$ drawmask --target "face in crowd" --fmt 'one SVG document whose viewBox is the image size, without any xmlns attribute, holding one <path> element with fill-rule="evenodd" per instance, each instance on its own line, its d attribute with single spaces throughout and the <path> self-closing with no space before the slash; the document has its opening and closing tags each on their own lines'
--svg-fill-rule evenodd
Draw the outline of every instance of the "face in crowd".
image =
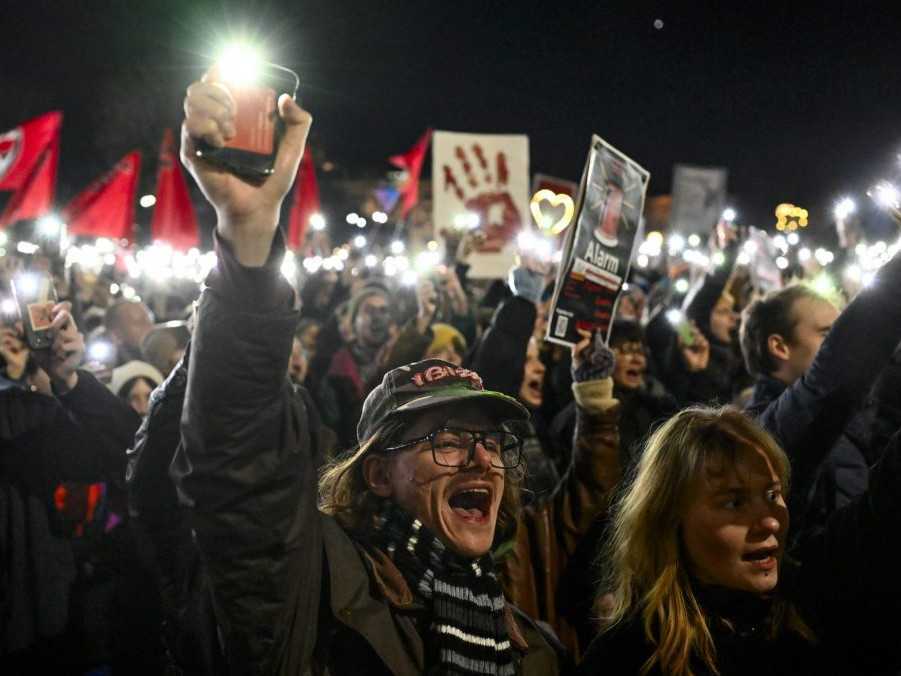
<svg viewBox="0 0 901 676">
<path fill-rule="evenodd" d="M 364 299 L 361 303 L 355 318 L 353 328 L 356 339 L 365 345 L 372 347 L 380 347 L 386 343 L 390 335 L 391 317 L 387 299 L 381 294 L 373 294 Z"/>
<path fill-rule="evenodd" d="M 647 366 L 647 359 L 644 344 L 640 341 L 628 340 L 611 346 L 615 356 L 615 363 L 613 375 L 614 384 L 621 388 L 627 390 L 635 390 L 640 388 L 644 385 Z"/>
<path fill-rule="evenodd" d="M 828 301 L 811 297 L 801 297 L 794 302 L 791 312 L 795 323 L 791 339 L 787 340 L 780 336 L 770 336 L 768 343 L 769 350 L 781 365 L 779 370 L 784 381 L 792 383 L 803 375 L 813 362 L 815 356 L 829 331 L 839 315 L 839 311 Z"/>
<path fill-rule="evenodd" d="M 776 587 L 789 518 L 780 479 L 770 459 L 762 450 L 748 447 L 739 449 L 733 460 L 720 457 L 708 459 L 701 477 L 696 478 L 694 488 L 682 520 L 681 535 L 692 574 L 700 583 L 756 593 L 769 593 Z"/>
<path fill-rule="evenodd" d="M 714 307 L 711 311 L 709 325 L 712 336 L 722 343 L 728 344 L 732 342 L 734 332 L 738 323 L 738 316 L 734 311 L 734 298 L 729 294 L 724 293 L 720 297 Z"/>
<path fill-rule="evenodd" d="M 147 416 L 149 412 L 149 402 L 150 396 L 154 388 L 153 384 L 145 378 L 139 377 L 134 379 L 133 383 L 123 392 L 123 397 L 133 410 L 143 417 Z"/>
<path fill-rule="evenodd" d="M 534 409 L 540 407 L 543 401 L 543 387 L 546 368 L 540 357 L 540 349 L 536 338 L 532 335 L 528 344 L 522 384 L 518 396 L 519 400 L 528 407 Z"/>
<path fill-rule="evenodd" d="M 295 337 L 293 341 L 292 351 L 289 361 L 288 374 L 292 381 L 297 384 L 303 384 L 308 370 L 308 362 L 306 354 L 300 338 Z"/>
<path fill-rule="evenodd" d="M 110 335 L 117 344 L 135 350 L 140 350 L 145 337 L 149 334 L 153 327 L 153 319 L 149 310 L 146 305 L 140 302 L 124 302 L 117 308 L 115 320 L 110 329 Z"/>
<path fill-rule="evenodd" d="M 425 440 L 406 449 L 389 454 L 373 454 L 364 461 L 364 476 L 372 491 L 381 497 L 389 498 L 416 517 L 452 550 L 466 557 L 478 557 L 487 553 L 492 545 L 505 484 L 505 470 L 491 465 L 499 459 L 482 440 L 476 441 L 471 461 L 464 467 L 448 467 L 436 464 L 430 440 Z M 464 402 L 450 407 L 440 407 L 424 412 L 405 426 L 400 444 L 421 438 L 440 428 L 446 427 L 477 431 L 490 431 L 499 429 L 499 424 L 477 404 Z"/>
</svg>

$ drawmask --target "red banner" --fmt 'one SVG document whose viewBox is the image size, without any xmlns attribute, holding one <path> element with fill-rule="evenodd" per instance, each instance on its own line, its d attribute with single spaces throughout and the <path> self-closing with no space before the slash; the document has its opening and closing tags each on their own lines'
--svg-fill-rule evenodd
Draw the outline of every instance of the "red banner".
<svg viewBox="0 0 901 676">
<path fill-rule="evenodd" d="M 54 111 L 35 118 L 7 132 L 0 134 L 0 190 L 20 190 L 27 184 L 34 173 L 34 169 L 41 161 L 46 149 L 59 141 L 59 134 L 62 121 L 62 113 Z"/>
<path fill-rule="evenodd" d="M 311 216 L 320 211 L 320 196 L 313 162 L 309 145 L 304 152 L 295 184 L 293 201 L 289 220 L 288 245 L 291 249 L 298 250 L 303 246 L 308 225 Z"/>
<path fill-rule="evenodd" d="M 69 203 L 63 211 L 63 219 L 67 224 L 69 234 L 132 240 L 134 217 L 134 202 L 140 168 L 140 152 L 134 151 L 127 155 L 108 173 L 93 183 Z"/>
<path fill-rule="evenodd" d="M 53 203 L 59 157 L 59 136 L 57 135 L 43 151 L 28 180 L 10 199 L 0 217 L 0 230 L 19 220 L 38 218 L 49 212 Z"/>
<path fill-rule="evenodd" d="M 190 198 L 187 185 L 178 160 L 171 130 L 166 128 L 161 146 L 156 191 L 156 202 L 151 223 L 151 231 L 153 239 L 168 242 L 173 248 L 185 250 L 199 245 L 198 224 Z"/>
<path fill-rule="evenodd" d="M 401 215 L 403 219 L 418 202 L 419 192 L 419 180 L 423 163 L 431 139 L 432 129 L 427 129 L 416 143 L 404 154 L 392 156 L 388 159 L 391 164 L 406 171 L 408 175 L 406 183 L 399 189 L 402 196 Z"/>
</svg>

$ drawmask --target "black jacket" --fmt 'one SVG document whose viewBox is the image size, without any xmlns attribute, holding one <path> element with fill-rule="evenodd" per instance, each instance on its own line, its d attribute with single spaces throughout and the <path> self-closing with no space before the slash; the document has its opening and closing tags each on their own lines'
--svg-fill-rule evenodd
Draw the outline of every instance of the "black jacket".
<svg viewBox="0 0 901 676">
<path fill-rule="evenodd" d="M 901 338 L 901 256 L 896 256 L 882 268 L 872 286 L 863 290 L 844 310 L 833 325 L 811 365 L 801 378 L 788 387 L 769 377 L 759 378 L 754 397 L 747 410 L 783 447 L 792 462 L 792 493 L 791 497 L 792 531 L 796 536 L 803 532 L 822 463 L 826 461 L 836 443 L 890 359 Z M 863 470 L 860 459 L 852 455 L 835 459 L 856 469 L 848 475 L 853 477 Z M 857 492 L 853 484 L 847 484 L 848 493 Z"/>
<path fill-rule="evenodd" d="M 721 674 L 894 674 L 901 666 L 901 657 L 895 625 L 891 620 L 901 607 L 901 579 L 897 574 L 897 560 L 901 550 L 898 538 L 887 534 L 897 533 L 901 525 L 901 433 L 897 433 L 871 474 L 869 491 L 834 513 L 824 529 L 803 542 L 800 565 L 783 562 L 777 592 L 780 598 L 792 603 L 819 639 L 814 645 L 785 629 L 772 640 L 765 638 L 768 603 L 757 597 L 728 592 L 725 603 L 702 593 L 700 601 L 709 615 Z M 595 639 L 578 673 L 582 674 L 637 674 L 651 653 L 640 621 L 634 617 Z M 721 619 L 730 619 L 735 630 L 722 626 Z"/>
<path fill-rule="evenodd" d="M 124 482 L 125 452 L 139 423 L 139 415 L 87 372 L 79 371 L 77 387 L 64 395 L 52 397 L 29 391 L 10 381 L 0 381 L 0 550 L 3 562 L 0 574 L 0 656 L 18 654 L 62 633 L 67 623 L 70 585 L 76 576 L 70 541 L 58 531 L 52 499 L 53 489 L 62 481 L 107 481 L 122 486 Z"/>
<path fill-rule="evenodd" d="M 237 263 L 226 244 L 219 243 L 219 266 L 209 277 L 199 305 L 191 353 L 182 429 L 183 443 L 171 468 L 213 590 L 215 615 L 230 673 L 292 674 L 309 673 L 420 673 L 424 647 L 420 633 L 422 607 L 384 590 L 408 587 L 393 584 L 401 575 L 386 565 L 378 575 L 379 561 L 366 554 L 332 518 L 318 511 L 316 459 L 318 445 L 316 412 L 295 396 L 286 374 L 296 316 L 291 288 L 277 271 L 283 243 L 279 236 L 265 268 L 244 268 Z M 556 659 L 527 623 L 520 661 L 525 674 L 553 673 Z"/>
</svg>

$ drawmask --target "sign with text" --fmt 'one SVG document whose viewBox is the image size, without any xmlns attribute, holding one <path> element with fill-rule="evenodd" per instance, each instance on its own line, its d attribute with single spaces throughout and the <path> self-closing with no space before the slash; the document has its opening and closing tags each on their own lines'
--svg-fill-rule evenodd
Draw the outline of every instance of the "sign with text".
<svg viewBox="0 0 901 676">
<path fill-rule="evenodd" d="M 628 273 L 633 248 L 640 225 L 645 196 L 650 174 L 642 167 L 599 137 L 594 135 L 582 179 L 577 202 L 575 225 L 569 228 L 549 316 L 546 340 L 571 346 L 581 340 L 577 330 L 600 331 L 608 338 L 617 300 Z"/>
</svg>

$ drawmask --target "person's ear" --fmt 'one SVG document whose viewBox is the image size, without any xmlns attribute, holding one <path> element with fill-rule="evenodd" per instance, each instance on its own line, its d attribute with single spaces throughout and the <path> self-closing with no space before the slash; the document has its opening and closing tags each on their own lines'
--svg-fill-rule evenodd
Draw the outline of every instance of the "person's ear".
<svg viewBox="0 0 901 676">
<path fill-rule="evenodd" d="M 781 361 L 787 361 L 790 357 L 790 348 L 787 342 L 780 334 L 771 334 L 767 340 L 767 345 L 768 351 L 772 356 Z"/>
<path fill-rule="evenodd" d="M 363 477 L 367 485 L 377 496 L 385 498 L 391 497 L 393 490 L 391 483 L 391 476 L 390 459 L 382 455 L 370 455 L 363 460 Z"/>
</svg>

